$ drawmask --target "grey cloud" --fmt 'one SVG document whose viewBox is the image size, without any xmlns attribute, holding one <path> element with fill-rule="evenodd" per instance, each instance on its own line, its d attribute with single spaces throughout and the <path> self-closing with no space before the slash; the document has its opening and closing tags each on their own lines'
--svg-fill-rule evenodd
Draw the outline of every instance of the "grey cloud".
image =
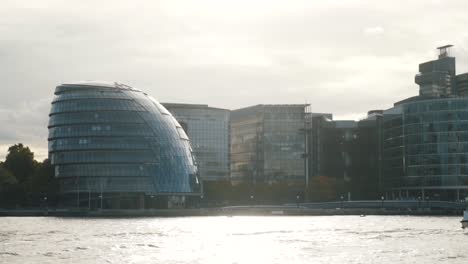
<svg viewBox="0 0 468 264">
<path fill-rule="evenodd" d="M 412 83 L 419 62 L 435 58 L 434 46 L 453 43 L 459 71 L 468 71 L 468 34 L 464 33 L 468 18 L 465 13 L 468 7 L 467 1 L 384 1 L 377 4 L 371 0 L 315 1 L 147 1 L 74 1 L 45 0 L 41 1 L 7 1 L 0 7 L 0 79 L 2 83 L 0 102 L 0 122 L 7 124 L 0 129 L 0 146 L 19 141 L 33 145 L 44 154 L 47 147 L 47 116 L 55 86 L 64 82 L 83 80 L 115 80 L 143 89 L 161 101 L 205 103 L 215 106 L 233 109 L 260 103 L 311 103 L 314 111 L 331 112 L 336 116 L 358 115 L 370 109 L 387 108 L 394 102 L 417 93 L 417 87 Z"/>
</svg>

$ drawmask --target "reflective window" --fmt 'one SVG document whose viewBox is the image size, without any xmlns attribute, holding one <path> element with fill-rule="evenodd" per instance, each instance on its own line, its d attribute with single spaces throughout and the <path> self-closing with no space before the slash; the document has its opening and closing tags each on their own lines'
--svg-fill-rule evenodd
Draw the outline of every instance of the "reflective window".
<svg viewBox="0 0 468 264">
<path fill-rule="evenodd" d="M 72 192 L 80 190 L 99 190 L 106 191 L 166 193 L 187 193 L 200 191 L 198 172 L 190 144 L 184 131 L 179 131 L 180 126 L 168 112 L 156 101 L 138 90 L 95 87 L 78 88 L 74 86 L 63 85 L 57 88 L 49 122 L 49 150 L 52 163 L 55 167 L 55 173 L 59 180 L 63 192 Z"/>
</svg>

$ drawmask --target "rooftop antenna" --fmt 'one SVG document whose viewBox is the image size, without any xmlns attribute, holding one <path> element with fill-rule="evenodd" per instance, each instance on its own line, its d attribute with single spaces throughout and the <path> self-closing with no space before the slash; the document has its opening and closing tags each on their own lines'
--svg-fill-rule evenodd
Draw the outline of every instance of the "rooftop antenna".
<svg viewBox="0 0 468 264">
<path fill-rule="evenodd" d="M 440 46 L 442 47 L 437 47 L 437 48 L 439 51 L 439 59 L 442 58 L 449 57 L 450 55 L 450 48 L 454 46 L 452 45 L 448 44 L 450 45 Z"/>
</svg>

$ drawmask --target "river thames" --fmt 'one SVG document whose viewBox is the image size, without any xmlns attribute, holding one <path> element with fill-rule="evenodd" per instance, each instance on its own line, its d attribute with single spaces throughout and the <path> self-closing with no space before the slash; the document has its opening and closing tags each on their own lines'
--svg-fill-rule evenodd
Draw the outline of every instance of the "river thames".
<svg viewBox="0 0 468 264">
<path fill-rule="evenodd" d="M 140 218 L 106 218 L 6 217 L 0 218 L 0 263 L 200 263 L 383 263 L 468 263 L 468 252 L 467 248 L 468 234 L 460 228 L 461 217 L 370 216 L 363 217 L 355 216 L 244 217 L 240 216 L 228 217 Z"/>
</svg>

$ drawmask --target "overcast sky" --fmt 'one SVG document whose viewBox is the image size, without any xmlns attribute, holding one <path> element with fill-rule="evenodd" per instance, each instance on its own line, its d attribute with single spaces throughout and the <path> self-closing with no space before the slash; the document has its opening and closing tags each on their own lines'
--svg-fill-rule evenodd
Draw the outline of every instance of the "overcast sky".
<svg viewBox="0 0 468 264">
<path fill-rule="evenodd" d="M 458 72 L 468 71 L 468 1 L 409 1 L 378 1 L 372 0 L 354 1 L 230 0 L 158 1 L 40 0 L 2 0 L 0 8 L 0 79 L 2 83 L 0 98 L 0 161 L 4 156 L 8 146 L 20 141 L 30 146 L 39 160 L 47 157 L 47 118 L 55 86 L 62 83 L 84 80 L 105 80 L 121 82 L 143 90 L 163 102 L 200 103 L 223 108 L 234 109 L 256 104 L 281 103 L 311 103 L 313 112 L 331 112 L 336 119 L 360 119 L 371 109 L 385 109 L 391 107 L 394 102 L 419 93 L 414 81 L 418 63 L 436 58 L 435 47 L 446 44 L 454 44 L 453 54 L 457 57 Z"/>
</svg>

